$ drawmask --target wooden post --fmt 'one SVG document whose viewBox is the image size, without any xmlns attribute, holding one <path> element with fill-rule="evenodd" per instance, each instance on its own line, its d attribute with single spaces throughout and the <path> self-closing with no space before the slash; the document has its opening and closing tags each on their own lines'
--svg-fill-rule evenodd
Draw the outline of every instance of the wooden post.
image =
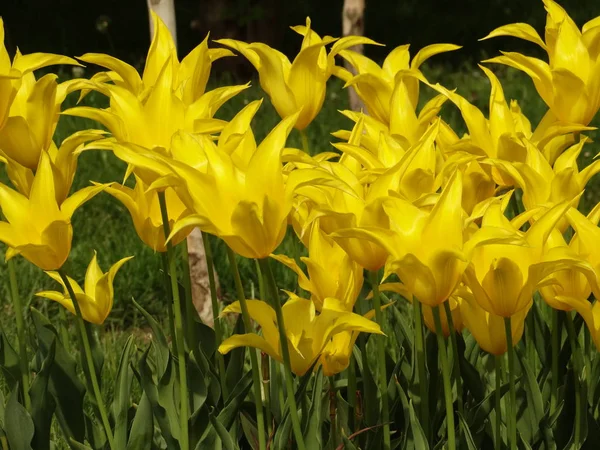
<svg viewBox="0 0 600 450">
<path fill-rule="evenodd" d="M 353 35 L 363 36 L 364 32 L 364 18 L 365 0 L 344 0 L 342 16 L 342 28 L 344 36 Z M 348 90 L 349 94 L 349 101 L 351 109 L 355 111 L 365 110 L 365 106 L 356 93 L 353 87 Z M 351 48 L 352 50 L 362 54 L 364 47 L 362 44 Z M 345 67 L 354 74 L 356 74 L 354 67 L 344 60 Z"/>
</svg>

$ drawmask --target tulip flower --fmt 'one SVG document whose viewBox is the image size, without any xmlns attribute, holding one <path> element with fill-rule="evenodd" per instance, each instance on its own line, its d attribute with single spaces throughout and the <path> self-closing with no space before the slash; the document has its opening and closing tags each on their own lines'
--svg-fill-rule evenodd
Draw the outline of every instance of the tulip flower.
<svg viewBox="0 0 600 450">
<path fill-rule="evenodd" d="M 162 217 L 157 192 L 147 190 L 147 186 L 136 175 L 136 183 L 134 189 L 115 183 L 110 185 L 104 190 L 120 201 L 128 210 L 131 215 L 136 232 L 142 241 L 155 251 L 165 252 L 166 248 Z M 190 212 L 183 204 L 172 188 L 168 188 L 164 191 L 169 219 L 169 229 L 173 228 L 175 222 L 187 216 Z M 175 245 L 184 240 L 194 227 L 188 227 L 180 230 L 170 241 Z"/>
<path fill-rule="evenodd" d="M 391 255 L 386 267 L 386 276 L 393 272 L 397 274 L 408 291 L 422 303 L 434 307 L 439 305 L 448 299 L 459 282 L 467 263 L 467 259 L 463 250 L 463 212 L 460 206 L 462 191 L 462 174 L 457 171 L 448 183 L 431 212 L 421 210 L 408 201 L 398 198 L 387 198 L 382 201 L 383 211 L 389 217 L 390 229 L 361 228 L 338 230 L 333 236 L 351 237 L 375 241 L 386 248 Z"/>
<path fill-rule="evenodd" d="M 311 21 L 307 17 L 305 26 L 296 26 L 291 29 L 304 37 L 300 51 L 292 63 L 280 52 L 262 43 L 247 43 L 230 39 L 221 39 L 216 42 L 234 49 L 241 53 L 258 71 L 261 87 L 266 92 L 277 112 L 282 119 L 300 111 L 295 127 L 301 131 L 305 129 L 319 113 L 325 98 L 326 84 L 335 69 L 335 56 L 345 49 L 360 44 L 378 44 L 370 39 L 358 36 L 349 36 L 339 39 L 328 36 L 322 38 L 311 29 Z M 334 43 L 328 55 L 325 46 Z"/>
<path fill-rule="evenodd" d="M 600 172 L 600 161 L 595 161 L 580 171 L 578 167 L 577 161 L 584 144 L 589 140 L 583 136 L 577 144 L 572 146 L 556 159 L 553 168 L 536 147 L 526 142 L 526 159 L 522 162 L 508 163 L 504 161 L 495 160 L 488 162 L 505 174 L 507 178 L 511 178 L 516 186 L 523 189 L 523 204 L 528 211 L 540 206 L 551 207 L 562 202 L 577 199 L 583 191 L 585 186 L 592 176 Z M 558 227 L 564 232 L 567 225 L 566 220 L 562 220 Z M 578 200 L 572 205 L 577 206 Z"/>
<path fill-rule="evenodd" d="M 498 201 L 489 207 L 483 216 L 481 232 L 485 233 L 493 229 L 503 229 L 510 233 L 514 233 L 523 239 L 522 243 L 514 243 L 494 242 L 479 246 L 473 250 L 470 263 L 465 272 L 465 283 L 481 307 L 489 313 L 506 318 L 511 317 L 525 309 L 530 305 L 534 291 L 542 280 L 553 273 L 573 266 L 577 262 L 569 259 L 546 260 L 548 237 L 560 219 L 571 206 L 567 201 L 548 210 L 537 219 L 525 233 L 517 231 L 525 218 L 532 214 L 519 216 L 512 224 L 504 215 Z"/>
<path fill-rule="evenodd" d="M 64 56 L 46 53 L 35 53 L 24 55 L 17 51 L 12 63 L 4 44 L 4 26 L 2 18 L 0 18 L 0 129 L 4 126 L 9 114 L 14 99 L 20 87 L 24 77 L 31 75 L 33 71 L 50 65 L 65 64 L 69 64 L 78 65 L 77 61 L 71 58 Z"/>
<path fill-rule="evenodd" d="M 600 203 L 586 217 L 577 210 L 573 208 L 568 211 L 566 215 L 568 220 L 576 232 L 567 245 L 562 235 L 555 230 L 549 237 L 548 242 L 550 249 L 546 258 L 555 260 L 567 258 L 571 258 L 575 261 L 571 267 L 554 273 L 545 280 L 540 288 L 540 292 L 545 301 L 551 306 L 556 309 L 568 311 L 579 308 L 584 304 L 588 304 L 588 298 L 593 291 L 596 298 L 600 298 L 599 278 L 600 268 L 600 254 L 596 249 L 598 240 L 600 236 L 600 230 L 597 225 L 600 218 Z"/>
<path fill-rule="evenodd" d="M 484 61 L 503 64 L 519 69 L 531 77 L 538 93 L 550 109 L 549 113 L 552 119 L 567 123 L 588 125 L 600 107 L 600 86 L 597 80 L 600 78 L 599 49 L 596 43 L 600 32 L 596 19 L 586 22 L 581 31 L 564 9 L 553 0 L 544 0 L 547 17 L 544 42 L 532 26 L 521 23 L 507 25 L 497 28 L 483 39 L 501 36 L 512 36 L 532 42 L 540 46 L 548 55 L 548 63 L 539 59 L 512 52 L 503 52 L 503 55 Z"/>
<path fill-rule="evenodd" d="M 236 165 L 237 156 L 220 149 L 207 138 L 196 146 L 206 157 L 207 163 L 199 169 L 171 159 L 163 159 L 164 163 L 171 167 L 175 177 L 167 179 L 167 183 L 175 183 L 175 189 L 184 203 L 194 213 L 175 223 L 171 236 L 190 226 L 198 226 L 204 231 L 222 238 L 234 251 L 244 257 L 260 259 L 269 257 L 283 239 L 287 226 L 287 219 L 292 207 L 294 193 L 300 186 L 327 183 L 338 184 L 337 180 L 327 172 L 314 169 L 296 170 L 284 177 L 281 156 L 285 142 L 298 116 L 295 114 L 281 121 L 252 153 L 248 163 L 243 162 L 241 167 Z"/>
<path fill-rule="evenodd" d="M 87 269 L 85 277 L 84 289 L 74 280 L 69 277 L 68 280 L 76 296 L 76 300 L 80 306 L 83 319 L 93 324 L 100 325 L 104 322 L 112 309 L 114 296 L 113 281 L 118 271 L 124 263 L 134 257 L 127 257 L 120 260 L 109 268 L 108 272 L 103 273 L 97 261 L 97 255 L 94 251 L 94 255 Z M 47 298 L 57 302 L 74 314 L 75 310 L 73 302 L 61 277 L 57 271 L 45 272 L 53 279 L 58 282 L 63 286 L 64 292 L 52 291 L 43 291 L 36 294 L 37 296 Z"/>
<path fill-rule="evenodd" d="M 357 93 L 368 109 L 369 114 L 395 131 L 404 134 L 410 143 L 415 143 L 418 128 L 417 123 L 421 121 L 421 127 L 427 128 L 428 122 L 415 116 L 419 95 L 419 83 L 418 76 L 422 76 L 419 68 L 428 59 L 434 55 L 458 49 L 462 47 L 452 44 L 435 44 L 422 48 L 410 61 L 409 45 L 403 45 L 396 48 L 387 56 L 381 67 L 369 58 L 351 50 L 343 50 L 339 54 L 350 63 L 358 73 L 354 77 L 348 70 L 341 68 L 336 68 L 335 75 L 347 82 L 345 87 L 353 86 Z M 441 106 L 439 98 L 431 101 L 428 105 L 437 108 L 435 115 Z M 422 111 L 430 111 L 427 105 Z"/>
<path fill-rule="evenodd" d="M 457 295 L 459 299 L 461 315 L 465 325 L 481 348 L 487 352 L 497 356 L 504 354 L 507 350 L 507 344 L 504 318 L 484 310 L 477 302 L 471 292 L 466 289 L 462 289 Z M 531 306 L 531 301 L 528 306 L 524 308 L 512 316 L 511 321 L 512 342 L 514 346 L 520 341 L 523 334 L 526 316 Z"/>
<path fill-rule="evenodd" d="M 78 207 L 104 189 L 104 185 L 94 186 L 83 188 L 59 203 L 57 199 L 56 192 L 62 188 L 59 184 L 60 180 L 53 173 L 50 157 L 46 152 L 42 152 L 38 169 L 32 182 L 29 198 L 0 183 L 0 207 L 6 220 L 0 223 L 0 240 L 9 246 L 6 255 L 7 260 L 19 254 L 43 270 L 56 270 L 60 268 L 68 257 L 71 248 L 72 232 L 71 217 Z"/>
<path fill-rule="evenodd" d="M 289 293 L 290 297 L 282 307 L 283 316 L 286 325 L 287 343 L 290 354 L 291 370 L 298 376 L 304 375 L 313 365 L 317 360 L 330 340 L 340 333 L 348 331 L 355 331 L 382 334 L 379 325 L 365 317 L 346 311 L 337 299 L 327 298 L 320 313 L 316 312 L 315 304 L 310 300 L 304 299 Z M 249 315 L 261 326 L 262 336 L 252 333 L 231 336 L 223 342 L 219 348 L 219 352 L 225 354 L 238 347 L 248 346 L 259 349 L 278 361 L 282 361 L 281 349 L 277 324 L 275 310 L 265 302 L 257 300 L 247 300 Z M 239 302 L 235 302 L 223 310 L 222 314 L 241 313 Z"/>
<path fill-rule="evenodd" d="M 324 233 L 320 228 L 318 220 L 313 222 L 308 249 L 309 256 L 300 258 L 307 268 L 308 276 L 303 272 L 294 259 L 283 255 L 270 255 L 275 259 L 292 269 L 298 276 L 298 285 L 303 289 L 311 293 L 311 300 L 315 302 L 316 309 L 320 311 L 326 298 L 335 298 L 339 300 L 346 310 L 351 311 L 361 290 L 363 283 L 363 270 L 361 266 L 350 259 L 343 249 Z"/>
</svg>

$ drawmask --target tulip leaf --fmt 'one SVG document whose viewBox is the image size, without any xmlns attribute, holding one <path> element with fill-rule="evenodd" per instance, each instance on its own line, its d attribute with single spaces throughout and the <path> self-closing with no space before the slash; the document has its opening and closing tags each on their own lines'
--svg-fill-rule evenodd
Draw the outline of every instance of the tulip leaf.
<svg viewBox="0 0 600 450">
<path fill-rule="evenodd" d="M 516 351 L 523 375 L 524 389 L 526 397 L 524 404 L 525 416 L 529 416 L 528 424 L 521 432 L 529 443 L 532 441 L 534 432 L 539 430 L 539 426 L 544 414 L 544 408 L 542 396 L 536 379 L 523 353 L 519 347 L 515 347 Z"/>
<path fill-rule="evenodd" d="M 178 437 L 179 429 L 177 413 L 177 409 L 175 404 L 173 391 L 175 375 L 170 358 L 167 362 L 166 369 L 159 381 L 157 386 L 154 382 L 151 369 L 148 362 L 149 347 L 143 354 L 139 362 L 139 369 L 142 387 L 150 403 L 155 417 L 159 426 L 168 448 L 179 448 Z"/>
<path fill-rule="evenodd" d="M 127 443 L 128 412 L 131 402 L 131 388 L 133 377 L 133 372 L 130 364 L 133 351 L 135 350 L 135 346 L 133 342 L 133 336 L 131 334 L 125 344 L 122 352 L 117 372 L 115 383 L 115 389 L 112 407 L 112 412 L 115 425 L 114 430 L 114 443 L 117 448 L 125 448 Z"/>
<path fill-rule="evenodd" d="M 31 401 L 31 416 L 35 427 L 35 431 L 32 443 L 33 448 L 37 450 L 48 450 L 50 447 L 50 435 L 52 420 L 56 406 L 56 403 L 52 395 L 48 392 L 52 367 L 53 366 L 56 352 L 56 339 L 52 343 L 38 373 L 34 379 L 29 390 Z"/>
<path fill-rule="evenodd" d="M 19 357 L 7 338 L 3 330 L 0 330 L 0 365 L 6 381 L 10 390 L 13 391 L 15 384 L 21 379 L 21 371 L 19 363 Z"/>
<path fill-rule="evenodd" d="M 93 450 L 103 450 L 106 446 L 107 440 L 104 428 L 100 423 L 94 420 L 87 414 L 85 414 L 86 434 L 86 438 Z"/>
<path fill-rule="evenodd" d="M 239 374 L 243 372 L 246 349 L 245 347 L 239 347 L 234 349 L 228 354 L 228 358 L 226 372 L 226 383 L 230 391 L 235 385 L 239 379 Z M 244 327 L 241 315 L 239 315 L 232 334 L 244 334 Z M 254 351 L 254 349 L 249 349 L 249 351 Z"/>
<path fill-rule="evenodd" d="M 485 396 L 485 387 L 482 382 L 479 372 L 474 366 L 472 362 L 467 359 L 468 353 L 477 355 L 478 352 L 474 351 L 479 348 L 477 347 L 468 346 L 466 342 L 460 334 L 457 334 L 456 339 L 458 350 L 458 357 L 460 368 L 461 378 L 462 376 L 464 389 L 469 391 L 476 402 L 481 402 Z"/>
<path fill-rule="evenodd" d="M 250 414 L 249 414 L 244 411 L 240 415 L 240 421 L 244 435 L 246 439 L 252 450 L 256 450 L 259 448 L 258 435 L 257 427 Z"/>
<path fill-rule="evenodd" d="M 242 377 L 235 387 L 230 396 L 230 400 L 220 412 L 217 417 L 220 423 L 226 428 L 230 428 L 239 412 L 241 406 L 252 386 L 252 381 L 251 372 L 247 371 Z"/>
<path fill-rule="evenodd" d="M 216 350 L 216 339 L 214 329 L 205 324 L 199 322 L 195 322 L 195 332 L 198 337 L 198 341 L 199 345 L 202 349 L 207 358 L 211 359 L 214 354 Z"/>
<path fill-rule="evenodd" d="M 207 380 L 192 355 L 188 362 L 188 375 L 189 383 L 188 387 L 192 395 L 192 412 L 196 411 L 204 405 L 207 399 L 208 394 L 207 385 Z"/>
<path fill-rule="evenodd" d="M 90 447 L 74 440 L 75 439 L 71 439 L 70 444 L 71 448 L 75 450 L 92 450 Z"/>
<path fill-rule="evenodd" d="M 318 370 L 314 378 L 312 400 L 310 408 L 308 411 L 308 419 L 307 428 L 304 433 L 305 439 L 305 444 L 307 448 L 316 449 L 322 448 L 322 441 L 321 430 L 323 421 L 322 416 L 323 381 L 323 374 L 322 370 Z"/>
<path fill-rule="evenodd" d="M 152 446 L 152 438 L 154 430 L 154 423 L 152 409 L 150 402 L 147 395 L 143 393 L 135 414 L 129 435 L 127 446 L 127 450 L 151 450 Z"/>
<path fill-rule="evenodd" d="M 462 437 L 461 438 L 466 445 L 468 450 L 477 450 L 479 447 L 475 443 L 469 427 L 466 421 L 464 416 L 459 412 L 457 412 L 459 423 L 460 429 L 462 433 Z"/>
<path fill-rule="evenodd" d="M 209 411 L 209 419 L 212 425 L 216 431 L 218 435 L 225 450 L 238 450 L 239 448 L 234 442 L 231 436 L 227 430 L 223 425 L 222 422 L 216 419 L 213 411 Z"/>
<path fill-rule="evenodd" d="M 152 344 L 155 350 L 155 355 L 154 356 L 156 360 L 157 370 L 157 376 L 160 380 L 165 373 L 170 359 L 170 355 L 168 343 L 160 325 L 158 323 L 147 311 L 132 298 L 131 300 L 136 309 L 142 314 L 150 326 L 153 332 L 153 337 Z"/>
<path fill-rule="evenodd" d="M 28 412 L 17 400 L 18 394 L 18 382 L 17 385 L 10 395 L 6 404 L 4 413 L 4 427 L 9 445 L 11 450 L 32 450 L 31 444 L 34 434 L 34 424 L 32 419 Z"/>
<path fill-rule="evenodd" d="M 366 348 L 368 343 L 367 337 L 362 334 L 358 336 L 361 353 L 362 365 L 361 369 L 362 381 L 363 406 L 365 424 L 368 426 L 376 425 L 378 420 L 379 414 L 378 390 L 368 360 Z"/>
<path fill-rule="evenodd" d="M 47 356 L 52 345 L 55 345 L 55 357 L 51 368 L 49 389 L 56 403 L 56 417 L 67 440 L 83 441 L 85 436 L 85 424 L 83 410 L 83 401 L 85 393 L 85 387 L 77 375 L 76 362 L 72 355 L 66 350 L 58 337 L 58 333 L 46 317 L 34 308 L 31 308 L 32 317 L 38 338 L 38 351 L 43 359 Z"/>
<path fill-rule="evenodd" d="M 416 416 L 412 402 L 411 400 L 409 403 L 409 411 L 410 429 L 408 441 L 410 443 L 412 443 L 412 447 L 416 450 L 429 450 L 429 444 L 420 423 Z"/>
</svg>

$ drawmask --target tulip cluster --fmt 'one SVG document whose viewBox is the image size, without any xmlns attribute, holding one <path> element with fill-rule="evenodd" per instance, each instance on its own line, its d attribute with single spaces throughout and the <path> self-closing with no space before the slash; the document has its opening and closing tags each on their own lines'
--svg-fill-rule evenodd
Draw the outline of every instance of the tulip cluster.
<svg viewBox="0 0 600 450">
<path fill-rule="evenodd" d="M 348 406 L 359 425 L 356 371 L 360 366 L 365 402 L 380 412 L 379 448 L 393 449 L 394 428 L 389 359 L 392 333 L 384 334 L 390 317 L 413 310 L 414 325 L 409 334 L 414 346 L 411 394 L 420 401 L 404 405 L 425 441 L 438 439 L 429 429 L 426 327 L 436 336 L 443 383 L 447 447 L 456 449 L 455 400 L 460 420 L 464 420 L 459 339 L 467 335 L 496 360 L 496 427 L 492 434 L 496 448 L 502 448 L 500 378 L 508 380 L 510 396 L 506 402 L 506 441 L 512 450 L 517 444 L 514 348 L 522 338 L 532 309 L 544 307 L 553 316 L 551 416 L 558 408 L 559 312 L 564 312 L 573 350 L 579 338 L 572 334 L 574 310 L 583 317 L 593 341 L 600 350 L 600 306 L 588 299 L 600 296 L 600 207 L 596 201 L 587 217 L 577 209 L 588 181 L 600 171 L 600 160 L 580 168 L 579 156 L 592 140 L 584 135 L 600 106 L 600 21 L 595 18 L 580 29 L 554 0 L 543 0 L 548 14 L 544 41 L 529 24 L 511 24 L 492 31 L 486 38 L 509 35 L 536 43 L 548 53 L 549 62 L 515 53 L 504 53 L 479 67 L 492 85 L 487 115 L 454 90 L 429 81 L 419 67 L 432 56 L 461 48 L 451 44 L 428 45 L 411 57 L 408 44 L 392 49 L 381 65 L 352 49 L 356 44 L 380 45 L 366 37 L 319 37 L 310 24 L 291 28 L 303 37 L 301 49 L 293 61 L 268 45 L 223 39 L 216 42 L 229 48 L 209 48 L 207 39 L 180 61 L 168 28 L 153 14 L 155 32 L 141 77 L 131 65 L 104 54 L 85 54 L 77 59 L 106 68 L 88 80 L 76 79 L 60 83 L 53 74 L 36 79 L 32 71 L 53 64 L 80 64 L 72 58 L 46 54 L 16 55 L 11 63 L 5 49 L 0 47 L 0 155 L 14 188 L 0 184 L 0 240 L 7 245 L 7 260 L 20 254 L 62 285 L 63 292 L 45 291 L 37 295 L 57 302 L 85 321 L 101 326 L 113 306 L 115 273 L 130 258 L 123 258 L 103 274 L 94 256 L 86 272 L 84 289 L 62 269 L 71 251 L 72 215 L 81 204 L 104 191 L 124 204 L 143 243 L 163 256 L 171 292 L 168 306 L 179 390 L 169 407 L 149 379 L 142 386 L 166 440 L 185 450 L 209 441 L 189 429 L 196 420 L 187 398 L 199 369 L 212 363 L 199 344 L 189 296 L 181 300 L 173 248 L 196 229 L 222 240 L 227 246 L 239 298 L 221 311 L 213 288 L 216 346 L 214 370 L 206 368 L 203 378 L 217 377 L 223 404 L 230 395 L 223 356 L 245 346 L 262 351 L 260 364 L 254 350 L 249 351 L 255 409 L 255 448 L 265 449 L 275 421 L 271 416 L 269 381 L 284 383 L 288 400 L 280 399 L 280 428 L 286 426 L 298 449 L 312 448 L 304 425 L 321 432 L 305 419 L 321 406 L 322 376 L 330 377 L 330 441 L 336 446 L 351 433 L 336 434 L 336 380 L 346 380 Z M 250 125 L 262 103 L 250 102 L 229 121 L 214 117 L 221 106 L 249 85 L 206 88 L 213 61 L 235 55 L 230 49 L 241 54 L 257 69 L 260 84 L 282 119 L 259 144 Z M 342 111 L 354 124 L 351 129 L 335 131 L 334 149 L 296 149 L 285 146 L 291 132 L 306 133 L 325 101 L 329 77 L 339 77 L 364 103 L 365 111 Z M 534 128 L 515 100 L 508 102 L 490 63 L 502 63 L 527 73 L 549 110 Z M 109 151 L 128 165 L 124 182 L 92 185 L 71 194 L 79 153 L 92 150 Z M 76 133 L 57 147 L 52 140 L 64 98 L 77 90 L 81 101 L 92 90 L 110 98 L 107 109 L 79 105 L 62 113 L 97 121 L 109 131 L 87 130 Z M 246 299 L 234 256 L 258 260 L 261 298 Z M 297 274 L 298 290 L 281 297 L 270 267 L 274 260 Z M 459 136 L 440 115 L 446 102 L 459 109 L 469 133 Z M 90 378 L 109 447 L 118 448 L 94 378 Z M 295 254 L 277 253 L 290 225 L 304 250 Z M 310 411 L 298 393 L 312 375 L 316 379 Z M 237 332 L 224 338 L 223 316 L 242 315 Z M 84 324 L 80 325 L 88 373 L 95 373 Z M 424 86 L 437 94 L 423 105 L 418 96 Z M 179 409 L 178 424 L 165 419 L 165 408 Z M 219 425 L 211 439 L 226 441 L 227 426 Z M 374 356 L 363 333 L 373 334 Z M 501 362 L 506 352 L 508 375 L 504 376 Z M 366 270 L 371 293 L 364 296 Z M 587 371 L 574 354 L 576 370 Z M 399 381 L 400 360 L 391 379 Z M 575 430 L 575 447 L 585 439 Z M 338 65 L 343 58 L 355 71 Z M 374 375 L 366 368 L 375 361 Z"/>
</svg>

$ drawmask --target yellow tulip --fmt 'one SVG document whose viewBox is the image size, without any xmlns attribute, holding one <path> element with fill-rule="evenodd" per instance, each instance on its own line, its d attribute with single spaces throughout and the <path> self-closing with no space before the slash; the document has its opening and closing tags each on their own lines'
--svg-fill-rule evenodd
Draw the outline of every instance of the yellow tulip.
<svg viewBox="0 0 600 450">
<path fill-rule="evenodd" d="M 322 38 L 311 29 L 311 21 L 307 17 L 305 26 L 296 26 L 291 29 L 304 37 L 300 52 L 292 62 L 282 53 L 262 43 L 247 43 L 230 39 L 222 39 L 214 41 L 239 51 L 255 68 L 259 74 L 259 78 L 262 89 L 266 92 L 276 110 L 282 119 L 300 111 L 295 127 L 299 130 L 304 130 L 312 121 L 320 111 L 325 98 L 326 85 L 335 68 L 335 56 L 345 49 L 360 44 L 378 44 L 370 39 L 358 36 L 349 36 L 339 39 L 328 36 Z M 325 46 L 334 43 L 328 55 Z"/>
<path fill-rule="evenodd" d="M 136 232 L 142 241 L 155 251 L 164 252 L 166 248 L 162 217 L 157 192 L 149 191 L 143 181 L 136 176 L 136 183 L 134 189 L 115 183 L 111 184 L 104 190 L 120 201 L 128 210 L 131 215 Z M 181 201 L 172 188 L 168 188 L 164 190 L 169 220 L 169 229 L 173 228 L 175 222 L 187 216 L 190 212 Z M 184 240 L 194 227 L 188 227 L 180 230 L 170 241 L 175 245 Z"/>
<path fill-rule="evenodd" d="M 74 133 L 63 141 L 58 149 L 52 140 L 48 149 L 41 150 L 49 155 L 55 179 L 56 199 L 60 203 L 67 198 L 73 182 L 76 170 L 79 153 L 87 143 L 104 138 L 105 132 L 100 130 L 85 130 Z M 0 160 L 6 164 L 7 173 L 11 181 L 18 191 L 24 195 L 29 196 L 32 183 L 34 179 L 34 171 L 20 164 L 15 160 L 9 157 L 4 157 L 0 156 Z M 41 155 L 38 153 L 38 160 Z"/>
<path fill-rule="evenodd" d="M 201 168 L 195 168 L 176 160 L 163 158 L 163 162 L 171 168 L 175 177 L 166 179 L 167 185 L 173 183 L 179 196 L 193 214 L 175 223 L 172 235 L 189 226 L 198 226 L 204 231 L 222 238 L 235 252 L 245 257 L 260 259 L 269 257 L 283 239 L 287 228 L 288 216 L 291 210 L 294 192 L 303 185 L 314 185 L 324 181 L 336 183 L 335 179 L 325 171 L 314 169 L 296 170 L 284 177 L 281 155 L 287 138 L 297 118 L 297 113 L 281 121 L 252 153 L 247 166 L 244 160 L 219 148 L 207 138 L 197 142 L 196 148 L 204 153 L 207 162 Z M 241 168 L 235 164 L 242 160 Z"/>
<path fill-rule="evenodd" d="M 569 301 L 571 305 L 583 318 L 587 326 L 591 336 L 597 349 L 600 351 L 600 301 L 596 300 L 593 304 L 586 299 L 572 297 Z"/>
<path fill-rule="evenodd" d="M 97 255 L 94 251 L 94 255 L 87 269 L 85 277 L 84 289 L 74 280 L 68 277 L 70 285 L 74 292 L 84 320 L 94 324 L 101 325 L 105 320 L 112 309 L 114 296 L 113 281 L 118 271 L 124 263 L 134 257 L 127 257 L 120 260 L 109 268 L 108 272 L 103 273 L 97 261 Z M 43 291 L 36 294 L 37 296 L 50 299 L 57 302 L 74 314 L 75 310 L 73 302 L 61 277 L 57 272 L 52 271 L 46 273 L 52 278 L 63 286 L 64 292 L 52 291 Z"/>
<path fill-rule="evenodd" d="M 465 272 L 465 283 L 481 307 L 488 312 L 505 318 L 514 316 L 530 305 L 534 291 L 542 280 L 553 273 L 563 269 L 572 267 L 575 261 L 563 258 L 546 260 L 548 237 L 560 219 L 570 207 L 569 202 L 562 203 L 548 210 L 536 220 L 524 234 L 517 230 L 530 214 L 521 215 L 511 223 L 504 215 L 500 204 L 497 202 L 489 206 L 483 217 L 480 233 L 486 233 L 492 230 L 505 230 L 508 234 L 513 233 L 522 239 L 521 243 L 492 242 L 474 248 L 471 255 L 471 261 Z"/>
<path fill-rule="evenodd" d="M 540 292 L 545 301 L 555 309 L 569 311 L 583 304 L 588 304 L 587 299 L 593 291 L 596 298 L 600 298 L 600 292 L 598 275 L 600 271 L 600 253 L 597 248 L 600 236 L 600 230 L 597 225 L 600 218 L 600 203 L 586 217 L 573 207 L 566 214 L 569 221 L 576 231 L 567 246 L 562 234 L 555 230 L 548 239 L 548 243 L 551 248 L 546 259 L 563 259 L 570 258 L 575 261 L 571 267 L 554 273 L 543 282 L 540 288 Z"/>
<path fill-rule="evenodd" d="M 378 324 L 364 317 L 345 310 L 338 300 L 331 298 L 327 298 L 320 313 L 316 312 L 315 304 L 310 300 L 304 299 L 289 293 L 290 297 L 282 307 L 283 316 L 286 324 L 287 342 L 290 354 L 291 370 L 297 375 L 302 376 L 313 366 L 331 339 L 340 333 L 353 331 L 383 334 Z M 265 302 L 258 300 L 247 300 L 249 315 L 258 323 L 262 331 L 262 336 L 252 333 L 231 336 L 220 345 L 219 352 L 225 354 L 238 347 L 248 346 L 259 349 L 278 361 L 282 362 L 281 348 L 277 326 L 275 310 Z M 238 301 L 226 307 L 222 314 L 242 312 Z"/>
<path fill-rule="evenodd" d="M 343 249 L 324 233 L 320 228 L 318 220 L 313 222 L 308 245 L 308 257 L 300 257 L 301 261 L 306 264 L 308 276 L 303 272 L 294 259 L 284 255 L 271 255 L 271 257 L 291 268 L 298 276 L 298 285 L 303 289 L 311 293 L 311 298 L 319 312 L 322 308 L 324 300 L 331 297 L 339 300 L 346 310 L 351 311 L 362 288 L 363 282 L 363 270 L 361 266 L 350 259 Z"/>
<path fill-rule="evenodd" d="M 366 106 L 369 114 L 384 124 L 390 127 L 393 135 L 395 130 L 404 135 L 411 144 L 415 142 L 419 122 L 426 128 L 428 123 L 415 116 L 419 95 L 419 83 L 418 76 L 422 76 L 419 68 L 428 59 L 434 55 L 459 49 L 460 46 L 449 44 L 434 44 L 423 48 L 410 60 L 409 45 L 402 45 L 391 51 L 384 61 L 381 67 L 369 58 L 351 50 L 343 50 L 339 54 L 352 65 L 358 74 L 353 76 L 348 70 L 341 68 L 336 68 L 335 75 L 346 81 L 346 87 L 352 86 Z M 432 114 L 436 116 L 440 106 L 438 98 L 427 104 L 438 109 Z M 422 112 L 431 110 L 426 106 Z"/>
<path fill-rule="evenodd" d="M 579 170 L 577 161 L 584 144 L 589 140 L 583 136 L 577 144 L 572 146 L 559 156 L 552 167 L 541 152 L 534 146 L 526 142 L 526 159 L 522 162 L 490 161 L 489 163 L 506 174 L 515 184 L 523 190 L 523 204 L 528 211 L 538 207 L 551 207 L 562 202 L 577 199 L 583 191 L 585 186 L 592 176 L 600 172 L 600 161 L 595 161 L 582 170 Z M 568 223 L 563 219 L 559 224 L 559 228 L 564 232 Z M 575 208 L 578 203 L 578 199 L 572 204 Z"/>
<path fill-rule="evenodd" d="M 7 260 L 19 254 L 43 270 L 56 270 L 60 268 L 68 257 L 71 248 L 72 232 L 71 217 L 78 207 L 104 189 L 104 185 L 83 188 L 59 203 L 56 197 L 56 191 L 60 189 L 59 181 L 54 175 L 50 158 L 46 152 L 42 152 L 38 169 L 32 183 L 29 198 L 0 183 L 0 206 L 7 221 L 0 222 L 0 240 L 9 246 L 6 255 Z"/>
<path fill-rule="evenodd" d="M 20 87 L 24 77 L 26 77 L 36 70 L 50 65 L 63 64 L 71 64 L 78 65 L 77 61 L 71 58 L 59 55 L 44 53 L 34 53 L 22 56 L 18 50 L 12 63 L 4 44 L 4 24 L 2 18 L 0 18 L 0 129 L 4 126 L 9 114 L 14 99 Z"/>
<path fill-rule="evenodd" d="M 505 327 L 504 318 L 484 310 L 477 302 L 470 291 L 465 289 L 458 292 L 461 314 L 465 325 L 481 348 L 485 351 L 494 355 L 503 355 L 507 350 L 506 334 Z M 511 330 L 513 346 L 518 344 L 523 334 L 525 318 L 531 306 L 531 301 L 528 306 L 511 316 Z"/>
<path fill-rule="evenodd" d="M 391 255 L 386 265 L 386 276 L 392 273 L 396 273 L 408 291 L 424 304 L 435 307 L 447 300 L 459 282 L 467 263 L 467 259 L 463 250 L 463 227 L 464 223 L 463 212 L 460 206 L 462 191 L 462 174 L 456 171 L 431 211 L 427 212 L 400 198 L 387 198 L 382 201 L 384 213 L 389 217 L 390 229 L 362 228 L 339 230 L 333 236 L 351 237 L 375 241 L 384 246 Z"/>
<path fill-rule="evenodd" d="M 194 133 L 215 133 L 222 130 L 227 122 L 213 117 L 217 110 L 229 99 L 249 86 L 228 86 L 205 92 L 205 88 L 212 62 L 216 59 L 233 54 L 227 49 L 208 49 L 206 39 L 179 63 L 175 47 L 168 29 L 156 14 L 152 13 L 155 32 L 148 54 L 142 78 L 135 68 L 111 56 L 91 53 L 81 56 L 82 61 L 101 65 L 110 70 L 92 78 L 86 89 L 82 91 L 83 96 L 92 88 L 110 97 L 110 107 L 106 109 L 87 107 L 77 107 L 66 110 L 64 114 L 96 120 L 105 126 L 114 137 L 96 148 L 117 150 L 114 145 L 129 145 L 129 150 L 141 152 L 145 149 L 169 156 L 172 150 L 172 140 L 179 131 Z M 155 180 L 138 173 L 148 185 Z"/>
<path fill-rule="evenodd" d="M 600 32 L 597 18 L 586 23 L 581 30 L 558 3 L 552 0 L 544 0 L 547 17 L 544 42 L 532 26 L 521 23 L 507 25 L 497 28 L 483 39 L 499 36 L 512 36 L 532 42 L 540 46 L 548 55 L 548 63 L 539 59 L 512 52 L 506 52 L 502 55 L 485 61 L 504 64 L 522 71 L 532 78 L 537 91 L 549 108 L 551 117 L 565 123 L 573 123 L 588 125 L 600 107 L 600 47 L 597 43 Z"/>
</svg>

